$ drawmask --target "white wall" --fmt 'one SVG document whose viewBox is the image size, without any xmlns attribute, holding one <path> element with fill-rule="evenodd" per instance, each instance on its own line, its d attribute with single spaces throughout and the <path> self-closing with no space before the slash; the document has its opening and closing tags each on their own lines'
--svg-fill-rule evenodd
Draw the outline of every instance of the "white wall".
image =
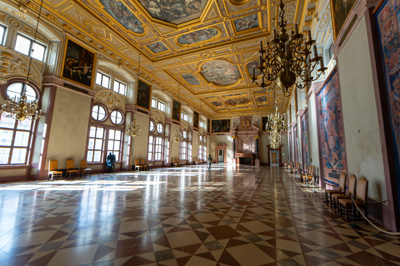
<svg viewBox="0 0 400 266">
<path fill-rule="evenodd" d="M 318 134 L 317 113 L 317 108 L 315 96 L 314 91 L 310 96 L 308 100 L 308 109 L 309 129 L 309 133 L 310 155 L 310 160 L 315 169 L 315 173 L 320 173 L 319 149 L 318 142 Z"/>
<path fill-rule="evenodd" d="M 354 174 L 358 177 L 364 176 L 369 181 L 368 192 L 368 197 L 378 200 L 387 199 L 383 165 L 382 149 L 381 145 L 376 103 L 373 84 L 371 61 L 368 44 L 367 31 L 367 26 L 364 16 L 357 26 L 338 57 L 339 75 L 340 80 L 346 150 L 349 174 Z"/>
</svg>

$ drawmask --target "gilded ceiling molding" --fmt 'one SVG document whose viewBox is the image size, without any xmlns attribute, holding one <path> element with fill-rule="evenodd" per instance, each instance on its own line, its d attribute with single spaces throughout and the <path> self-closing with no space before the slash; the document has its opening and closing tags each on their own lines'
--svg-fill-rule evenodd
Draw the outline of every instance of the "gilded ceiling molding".
<svg viewBox="0 0 400 266">
<path fill-rule="evenodd" d="M 238 6 L 242 5 L 246 4 L 246 3 L 250 1 L 248 0 L 229 0 L 230 3 L 234 5 L 240 5 Z"/>
</svg>

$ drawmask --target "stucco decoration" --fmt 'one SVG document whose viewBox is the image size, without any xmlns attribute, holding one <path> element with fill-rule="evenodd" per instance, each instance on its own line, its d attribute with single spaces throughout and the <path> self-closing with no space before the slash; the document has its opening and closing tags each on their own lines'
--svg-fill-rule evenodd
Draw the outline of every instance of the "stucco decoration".
<svg viewBox="0 0 400 266">
<path fill-rule="evenodd" d="M 151 108 L 151 117 L 156 123 L 156 124 L 160 122 L 164 123 L 164 117 L 163 113 L 159 110 L 154 108 Z"/>
<path fill-rule="evenodd" d="M 252 117 L 253 116 L 241 116 L 240 119 L 240 130 L 249 130 L 251 129 Z"/>
<path fill-rule="evenodd" d="M 113 91 L 109 90 L 103 90 L 96 93 L 94 101 L 96 102 L 100 102 L 104 104 L 107 108 L 110 111 L 116 108 L 120 108 L 121 110 L 125 111 L 125 105 L 124 101 L 120 98 L 119 94 Z"/>
</svg>

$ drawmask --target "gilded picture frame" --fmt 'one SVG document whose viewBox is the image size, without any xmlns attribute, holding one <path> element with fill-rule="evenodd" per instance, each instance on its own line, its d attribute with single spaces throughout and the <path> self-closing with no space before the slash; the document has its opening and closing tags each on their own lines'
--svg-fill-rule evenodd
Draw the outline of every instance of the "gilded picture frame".
<svg viewBox="0 0 400 266">
<path fill-rule="evenodd" d="M 150 110 L 151 98 L 152 86 L 141 80 L 140 79 L 138 83 L 137 96 L 137 101 L 136 105 L 143 108 L 147 110 Z"/>
<path fill-rule="evenodd" d="M 230 132 L 231 124 L 231 119 L 221 119 L 219 120 L 212 120 L 212 133 L 228 133 Z"/>
<path fill-rule="evenodd" d="M 352 10 L 356 1 L 357 0 L 330 0 L 331 11 L 332 21 L 332 26 L 334 34 L 335 41 L 337 37 L 340 33 L 343 28 L 343 26 Z"/>
<path fill-rule="evenodd" d="M 181 121 L 181 103 L 178 101 L 174 99 L 173 100 L 173 106 L 172 115 L 172 119 L 179 122 Z"/>
<path fill-rule="evenodd" d="M 96 68 L 96 62 L 97 54 L 93 51 L 82 46 L 78 42 L 67 37 L 66 40 L 63 58 L 62 71 L 61 76 L 62 78 L 73 82 L 88 88 L 92 88 L 94 80 L 95 73 L 93 73 Z"/>
<path fill-rule="evenodd" d="M 199 128 L 199 113 L 195 111 L 194 110 L 193 119 L 193 127 L 195 128 Z"/>
</svg>

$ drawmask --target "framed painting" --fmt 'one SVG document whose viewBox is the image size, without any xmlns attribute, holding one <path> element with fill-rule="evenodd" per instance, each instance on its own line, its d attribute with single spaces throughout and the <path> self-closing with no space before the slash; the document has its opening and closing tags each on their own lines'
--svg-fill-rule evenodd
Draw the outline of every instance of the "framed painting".
<svg viewBox="0 0 400 266">
<path fill-rule="evenodd" d="M 231 21 L 232 23 L 232 27 L 234 30 L 235 34 L 241 34 L 251 32 L 249 31 L 261 30 L 261 26 L 260 28 L 261 23 L 260 19 L 257 13 L 253 13 L 255 14 L 252 14 L 237 18 Z"/>
<path fill-rule="evenodd" d="M 333 28 L 334 34 L 334 38 L 336 39 L 340 32 L 343 26 L 356 1 L 357 0 L 330 0 Z"/>
<path fill-rule="evenodd" d="M 211 133 L 211 120 L 209 119 L 207 119 L 207 132 L 210 133 Z"/>
<path fill-rule="evenodd" d="M 269 121 L 268 122 L 268 117 L 262 117 L 262 129 L 260 130 L 265 131 L 266 131 L 266 128 Z"/>
<path fill-rule="evenodd" d="M 140 80 L 139 80 L 138 84 L 137 95 L 137 106 L 139 106 L 144 108 L 148 110 L 150 110 L 151 94 L 151 89 L 152 89 L 150 85 Z"/>
<path fill-rule="evenodd" d="M 96 59 L 96 53 L 93 52 L 85 48 L 67 37 L 63 60 L 62 71 L 61 77 L 74 82 L 85 87 L 92 88 L 93 83 L 94 79 L 93 70 L 95 69 Z"/>
<path fill-rule="evenodd" d="M 174 98 L 173 100 L 173 106 L 172 119 L 177 121 L 180 122 L 181 114 L 181 104 L 180 102 L 175 100 Z"/>
<path fill-rule="evenodd" d="M 231 120 L 229 119 L 224 119 L 222 120 L 212 120 L 212 132 L 215 133 L 226 133 L 230 132 L 230 128 Z"/>
<path fill-rule="evenodd" d="M 199 113 L 195 111 L 194 110 L 193 124 L 194 128 L 199 128 Z"/>
</svg>

